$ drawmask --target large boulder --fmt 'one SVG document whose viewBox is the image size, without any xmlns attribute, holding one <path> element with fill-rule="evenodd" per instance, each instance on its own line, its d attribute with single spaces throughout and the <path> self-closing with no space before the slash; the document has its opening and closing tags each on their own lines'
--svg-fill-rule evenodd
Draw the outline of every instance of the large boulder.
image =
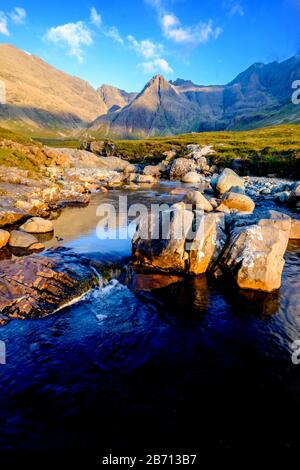
<svg viewBox="0 0 300 470">
<path fill-rule="evenodd" d="M 51 220 L 44 219 L 40 217 L 33 217 L 29 219 L 20 227 L 20 230 L 22 230 L 29 233 L 45 233 L 52 232 L 54 229 L 53 224 Z"/>
<path fill-rule="evenodd" d="M 168 272 L 184 272 L 186 269 L 186 264 L 188 260 L 188 255 L 185 249 L 185 241 L 191 229 L 194 216 L 192 212 L 179 207 L 178 209 L 162 212 L 158 214 L 151 214 L 147 217 L 142 219 L 140 223 L 133 239 L 133 260 L 136 265 Z"/>
<path fill-rule="evenodd" d="M 187 183 L 198 183 L 201 181 L 201 177 L 198 173 L 194 171 L 189 171 L 191 172 L 186 173 L 181 179 L 182 182 Z"/>
<path fill-rule="evenodd" d="M 231 274 L 240 288 L 265 291 L 270 292 L 279 288 L 281 284 L 281 277 L 284 265 L 284 254 L 286 250 L 290 234 L 291 224 L 291 219 L 284 214 L 278 213 L 274 211 L 269 211 L 264 218 L 252 224 L 253 218 L 249 217 L 248 224 L 246 216 L 241 223 L 235 222 L 228 242 L 219 261 L 219 265 L 222 272 L 227 275 Z"/>
<path fill-rule="evenodd" d="M 189 273 L 196 275 L 204 273 L 217 261 L 225 245 L 227 237 L 225 230 L 225 218 L 224 214 L 213 213 L 200 216 L 195 219 L 198 221 L 193 240 L 189 246 Z"/>
<path fill-rule="evenodd" d="M 217 191 L 221 194 L 223 194 L 230 190 L 233 187 L 239 187 L 243 189 L 245 188 L 244 180 L 240 177 L 232 170 L 228 168 L 225 168 L 222 173 L 212 180 L 211 183 Z"/>
<path fill-rule="evenodd" d="M 11 248 L 16 248 L 27 249 L 38 242 L 37 238 L 29 233 L 27 233 L 23 231 L 13 230 L 10 235 L 9 242 L 9 246 L 13 247 Z"/>
<path fill-rule="evenodd" d="M 221 200 L 221 204 L 222 204 L 230 209 L 235 209 L 240 212 L 247 212 L 251 213 L 253 212 L 255 208 L 255 204 L 252 199 L 248 196 L 247 195 L 236 192 L 229 191 L 224 194 Z"/>
<path fill-rule="evenodd" d="M 210 203 L 200 191 L 188 191 L 183 200 L 184 203 L 191 205 L 193 209 L 202 210 L 207 211 L 205 212 L 210 212 L 214 209 Z"/>
<path fill-rule="evenodd" d="M 170 169 L 170 179 L 175 180 L 181 180 L 184 175 L 191 171 L 195 171 L 196 169 L 196 164 L 194 160 L 185 158 L 176 158 L 172 163 Z"/>
<path fill-rule="evenodd" d="M 32 255 L 11 261 L 0 261 L 0 269 L 2 274 L 0 278 L 0 312 L 10 318 L 24 319 L 29 318 L 39 318 L 50 314 L 86 292 L 93 286 L 97 286 L 99 281 L 95 269 L 91 266 L 91 262 L 67 250 L 61 248 L 54 250 L 50 250 L 43 256 Z"/>
</svg>

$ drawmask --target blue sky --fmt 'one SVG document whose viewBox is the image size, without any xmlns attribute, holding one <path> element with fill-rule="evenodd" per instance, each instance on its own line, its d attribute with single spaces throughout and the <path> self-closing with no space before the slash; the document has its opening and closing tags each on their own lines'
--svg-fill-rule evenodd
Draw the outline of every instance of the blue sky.
<svg viewBox="0 0 300 470">
<path fill-rule="evenodd" d="M 200 84 L 225 84 L 254 62 L 266 62 L 285 59 L 300 51 L 300 0 L 105 0 L 91 0 L 87 2 L 64 0 L 47 2 L 39 0 L 0 0 L 0 42 L 10 43 L 30 53 L 37 55 L 56 67 L 86 80 L 96 87 L 103 83 L 108 83 L 130 91 L 139 91 L 154 73 L 162 73 L 167 79 L 186 78 Z"/>
</svg>

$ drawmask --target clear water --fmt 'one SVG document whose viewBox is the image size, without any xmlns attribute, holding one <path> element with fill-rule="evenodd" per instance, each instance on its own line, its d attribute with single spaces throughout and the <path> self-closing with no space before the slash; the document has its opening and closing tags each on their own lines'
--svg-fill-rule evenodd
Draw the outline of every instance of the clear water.
<svg viewBox="0 0 300 470">
<path fill-rule="evenodd" d="M 300 338 L 300 243 L 293 242 L 288 247 L 281 291 L 271 294 L 241 292 L 226 285 L 215 284 L 204 276 L 188 280 L 175 276 L 135 275 L 128 286 L 113 280 L 105 287 L 94 289 L 80 302 L 42 320 L 12 321 L 0 330 L 0 340 L 7 342 L 7 365 L 0 365 L 1 390 L 0 399 L 0 448 L 3 453 L 34 452 L 36 457 L 41 452 L 86 456 L 97 459 L 110 452 L 118 453 L 161 451 L 179 452 L 185 450 L 201 453 L 209 451 L 229 453 L 238 450 L 290 451 L 299 447 L 298 419 L 300 415 L 300 366 L 293 365 L 291 343 Z M 95 210 L 99 203 L 116 200 L 121 191 L 113 191 L 105 195 L 96 195 L 88 208 L 68 208 L 55 222 L 55 234 L 63 238 L 63 243 L 88 256 L 124 260 L 124 265 L 131 250 L 130 239 L 119 241 L 100 241 L 94 230 L 98 221 Z M 131 200 L 148 203 L 180 200 L 169 194 L 171 184 L 162 184 L 152 189 L 128 193 Z M 272 206 L 265 202 L 258 204 L 259 209 Z M 53 239 L 46 244 L 53 245 Z"/>
</svg>

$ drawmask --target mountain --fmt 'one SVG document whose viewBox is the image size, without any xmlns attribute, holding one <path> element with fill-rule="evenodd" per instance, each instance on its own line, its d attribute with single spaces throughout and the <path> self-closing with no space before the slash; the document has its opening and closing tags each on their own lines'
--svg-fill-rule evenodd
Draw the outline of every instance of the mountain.
<svg viewBox="0 0 300 470">
<path fill-rule="evenodd" d="M 122 137 L 136 137 L 173 134 L 190 131 L 195 131 L 198 129 L 200 116 L 198 107 L 192 103 L 171 84 L 160 75 L 156 75 L 148 82 L 140 94 L 137 95 L 133 101 L 123 108 L 115 112 L 105 116 L 101 116 L 92 124 L 91 129 L 100 131 L 104 134 L 114 135 Z"/>
<path fill-rule="evenodd" d="M 103 85 L 96 90 L 86 82 L 56 69 L 37 57 L 26 53 L 10 45 L 1 44 L 0 49 L 0 79 L 6 86 L 6 105 L 0 104 L 0 125 L 6 127 L 19 127 L 42 134 L 45 129 L 60 133 L 62 129 L 81 130 L 86 128 L 100 136 L 132 138 L 160 135 L 170 135 L 185 132 L 252 128 L 269 125 L 292 122 L 300 123 L 300 107 L 291 104 L 292 82 L 300 79 L 300 56 L 297 55 L 283 62 L 255 63 L 226 85 L 198 85 L 189 80 L 179 79 L 169 82 L 160 75 L 153 77 L 139 94 L 126 92 L 110 85 Z"/>
<path fill-rule="evenodd" d="M 128 93 L 125 91 L 110 85 L 103 84 L 97 91 L 101 99 L 104 103 L 108 112 L 112 112 L 124 107 L 130 103 L 137 95 L 137 93 Z"/>
<path fill-rule="evenodd" d="M 4 82 L 6 89 L 6 105 L 0 105 L 0 121 L 7 121 L 20 122 L 33 127 L 41 126 L 46 127 L 79 128 L 85 127 L 99 115 L 106 112 L 106 107 L 98 93 L 87 82 L 59 71 L 36 56 L 28 54 L 10 45 L 0 44 L 0 80 Z"/>
</svg>

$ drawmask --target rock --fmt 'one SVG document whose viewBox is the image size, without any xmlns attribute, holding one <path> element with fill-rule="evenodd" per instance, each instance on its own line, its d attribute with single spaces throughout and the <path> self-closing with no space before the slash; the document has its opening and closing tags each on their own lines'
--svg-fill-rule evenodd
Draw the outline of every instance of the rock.
<svg viewBox="0 0 300 470">
<path fill-rule="evenodd" d="M 204 273 L 208 270 L 219 257 L 225 245 L 227 237 L 225 230 L 225 218 L 224 214 L 211 213 L 211 214 L 200 215 L 194 237 L 189 249 L 189 273 L 196 275 Z"/>
<path fill-rule="evenodd" d="M 29 247 L 30 251 L 41 251 L 45 249 L 45 245 L 44 247 L 43 243 L 38 242 L 33 244 Z"/>
<path fill-rule="evenodd" d="M 156 178 L 159 178 L 161 174 L 161 169 L 159 165 L 148 165 L 147 167 L 146 165 L 143 171 L 143 174 L 146 175 L 150 175 Z"/>
<path fill-rule="evenodd" d="M 132 242 L 134 264 L 148 268 L 155 269 L 167 272 L 185 272 L 188 255 L 185 250 L 185 241 L 187 236 L 191 229 L 193 220 L 193 212 L 182 209 L 175 209 L 177 210 L 166 211 L 157 215 L 151 214 L 146 218 L 142 219 L 139 225 Z"/>
<path fill-rule="evenodd" d="M 275 194 L 275 195 L 274 199 L 278 202 L 280 203 L 284 203 L 288 201 L 291 193 L 289 192 L 291 191 L 285 191 Z"/>
<path fill-rule="evenodd" d="M 153 176 L 149 175 L 137 175 L 136 179 L 134 181 L 137 183 L 146 183 L 151 184 L 156 183 L 156 180 Z"/>
<path fill-rule="evenodd" d="M 268 218 L 259 220 L 257 224 L 251 225 L 235 225 L 231 233 L 229 241 L 226 246 L 219 262 L 220 269 L 225 274 L 230 273 L 237 283 L 240 288 L 258 290 L 269 292 L 280 288 L 281 282 L 281 277 L 284 264 L 284 254 L 287 247 L 291 225 L 291 221 L 289 217 L 274 211 L 269 211 Z M 245 217 L 243 222 L 247 224 L 247 218 Z"/>
<path fill-rule="evenodd" d="M 9 246 L 13 247 L 14 248 L 22 248 L 27 249 L 32 245 L 36 243 L 38 243 L 38 241 L 36 237 L 30 234 L 23 231 L 13 230 L 10 235 L 9 242 Z"/>
<path fill-rule="evenodd" d="M 230 209 L 222 203 L 218 205 L 215 209 L 217 212 L 221 212 L 229 214 L 231 213 Z"/>
<path fill-rule="evenodd" d="M 235 209 L 241 212 L 247 212 L 251 213 L 253 212 L 255 208 L 255 204 L 251 198 L 244 194 L 242 194 L 235 192 L 230 191 L 224 194 L 221 200 L 221 204 L 229 208 L 230 209 Z"/>
<path fill-rule="evenodd" d="M 137 169 L 136 165 L 132 164 L 128 164 L 124 169 L 123 171 L 125 175 L 128 175 L 132 173 L 137 173 Z"/>
<path fill-rule="evenodd" d="M 176 189 L 172 189 L 170 192 L 171 195 L 182 195 L 186 194 L 189 190 L 186 188 L 174 188 Z"/>
<path fill-rule="evenodd" d="M 177 158 L 172 162 L 170 170 L 170 179 L 175 180 L 181 180 L 184 175 L 191 171 L 195 171 L 196 169 L 196 165 L 195 161 L 191 159 L 181 158 Z"/>
<path fill-rule="evenodd" d="M 300 220 L 292 219 L 291 222 L 291 229 L 289 238 L 292 239 L 300 239 Z"/>
<path fill-rule="evenodd" d="M 78 168 L 97 168 L 99 165 L 99 157 L 92 152 L 91 151 L 75 149 L 67 148 L 59 148 L 55 150 L 57 150 L 62 153 L 66 155 L 70 158 L 70 162 L 73 167 Z"/>
<path fill-rule="evenodd" d="M 14 224 L 21 221 L 22 220 L 27 217 L 27 213 L 22 210 L 15 208 L 6 209 L 0 208 L 0 227 L 5 227 L 5 226 Z"/>
<path fill-rule="evenodd" d="M 0 311 L 10 318 L 24 319 L 29 318 L 40 318 L 50 314 L 86 292 L 92 287 L 98 285 L 98 276 L 90 261 L 63 248 L 49 250 L 43 255 L 32 255 L 11 261 L 0 261 Z"/>
<path fill-rule="evenodd" d="M 197 173 L 195 171 L 191 171 L 187 173 L 181 178 L 181 180 L 182 182 L 187 183 L 199 183 L 201 180 L 201 176 Z"/>
<path fill-rule="evenodd" d="M 10 237 L 10 233 L 8 231 L 1 229 L 0 230 L 0 249 L 7 245 L 8 242 Z"/>
<path fill-rule="evenodd" d="M 217 191 L 221 194 L 223 194 L 228 191 L 233 187 L 237 186 L 244 190 L 245 185 L 244 184 L 244 180 L 237 175 L 234 171 L 228 168 L 225 168 L 221 174 L 211 180 L 211 185 L 214 186 Z"/>
<path fill-rule="evenodd" d="M 22 230 L 29 233 L 45 233 L 52 232 L 54 229 L 53 224 L 51 220 L 44 219 L 40 217 L 33 217 L 29 219 L 20 227 L 20 230 Z"/>
<path fill-rule="evenodd" d="M 185 196 L 183 200 L 186 204 L 190 204 L 195 209 L 199 210 L 203 210 L 207 212 L 209 212 L 213 210 L 213 208 L 209 201 L 204 197 L 200 191 L 189 191 Z"/>
</svg>

